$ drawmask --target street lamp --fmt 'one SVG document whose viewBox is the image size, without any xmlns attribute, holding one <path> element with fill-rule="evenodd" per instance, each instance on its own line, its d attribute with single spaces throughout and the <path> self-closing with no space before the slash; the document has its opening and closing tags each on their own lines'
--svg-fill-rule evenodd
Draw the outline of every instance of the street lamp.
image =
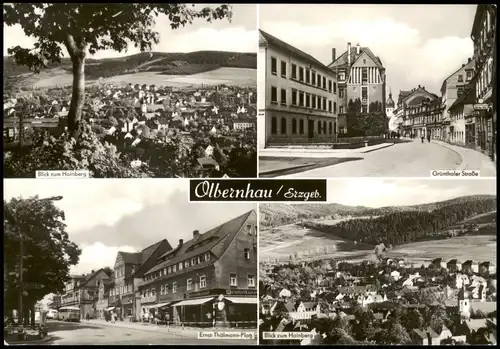
<svg viewBox="0 0 500 349">
<path fill-rule="evenodd" d="M 18 319 L 19 325 L 23 325 L 24 320 L 23 313 L 23 297 L 24 293 L 23 274 L 23 269 L 24 241 L 24 235 L 22 230 L 19 226 L 17 219 L 17 214 L 15 210 L 14 211 L 12 217 L 14 221 L 18 228 L 20 237 L 20 254 L 19 269 L 20 267 L 19 276 L 19 286 L 20 290 L 19 295 L 19 312 Z M 38 199 L 31 202 L 31 204 L 38 202 L 49 201 L 58 201 L 64 198 L 61 196 L 54 196 L 46 198 Z"/>
</svg>

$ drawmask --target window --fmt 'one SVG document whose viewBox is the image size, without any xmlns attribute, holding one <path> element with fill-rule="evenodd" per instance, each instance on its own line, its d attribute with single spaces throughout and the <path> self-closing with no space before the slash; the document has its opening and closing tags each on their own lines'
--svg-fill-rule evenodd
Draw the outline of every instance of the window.
<svg viewBox="0 0 500 349">
<path fill-rule="evenodd" d="M 286 78 L 287 63 L 285 61 L 281 61 L 281 76 L 285 78 Z"/>
<path fill-rule="evenodd" d="M 167 268 L 168 274 L 172 273 L 172 267 L 170 266 Z"/>
<path fill-rule="evenodd" d="M 304 80 L 304 69 L 303 67 L 299 67 L 299 81 L 303 82 Z"/>
<path fill-rule="evenodd" d="M 304 134 L 304 120 L 302 119 L 300 119 L 299 124 L 299 132 L 300 134 Z"/>
<path fill-rule="evenodd" d="M 335 82 L 333 82 L 333 93 L 336 94 L 337 92 L 337 83 Z"/>
<path fill-rule="evenodd" d="M 327 109 L 327 101 L 326 97 L 323 97 L 323 110 L 326 111 Z"/>
<path fill-rule="evenodd" d="M 368 69 L 365 67 L 363 67 L 362 70 L 362 83 L 365 84 L 367 83 L 368 79 Z"/>
<path fill-rule="evenodd" d="M 332 85 L 333 85 L 331 80 L 328 80 L 328 90 L 331 94 L 332 92 Z"/>
<path fill-rule="evenodd" d="M 208 253 L 205 253 L 205 261 L 209 261 L 211 258 L 210 252 L 206 252 Z"/>
<path fill-rule="evenodd" d="M 339 96 L 340 98 L 344 98 L 344 89 L 343 88 L 339 88 Z"/>
<path fill-rule="evenodd" d="M 295 79 L 296 81 L 297 77 L 297 68 L 296 64 L 292 64 L 292 79 Z"/>
<path fill-rule="evenodd" d="M 282 105 L 286 105 L 287 103 L 286 89 L 281 89 L 281 103 Z"/>
<path fill-rule="evenodd" d="M 297 132 L 297 121 L 294 117 L 292 120 L 292 134 L 296 134 Z M 245 254 L 246 256 L 246 251 L 249 249 L 245 249 Z M 250 258 L 245 258 L 248 259 Z"/>
<path fill-rule="evenodd" d="M 164 287 L 164 290 L 166 296 L 168 293 L 168 285 L 167 283 Z"/>
<path fill-rule="evenodd" d="M 311 96 L 310 94 L 306 93 L 306 107 L 309 108 L 310 108 L 310 104 Z"/>
<path fill-rule="evenodd" d="M 205 288 L 207 286 L 206 283 L 206 277 L 205 275 L 201 275 L 200 278 L 200 288 Z"/>
<path fill-rule="evenodd" d="M 338 75 L 338 80 L 341 81 L 345 81 L 345 72 L 341 71 L 343 72 L 339 72 Z"/>
<path fill-rule="evenodd" d="M 187 259 L 184 263 L 184 268 L 186 268 L 190 267 L 190 261 L 188 260 Z"/>
<path fill-rule="evenodd" d="M 333 104 L 333 113 L 336 114 L 337 112 L 337 104 L 335 101 Z"/>
<path fill-rule="evenodd" d="M 179 271 L 183 270 L 183 263 L 181 262 L 179 263 L 178 264 L 178 269 Z"/>
<path fill-rule="evenodd" d="M 231 273 L 229 276 L 230 280 L 230 286 L 237 286 L 237 275 L 235 273 Z"/>
<path fill-rule="evenodd" d="M 332 122 L 329 122 L 329 134 L 330 134 L 334 133 L 332 131 Z"/>
<path fill-rule="evenodd" d="M 317 97 L 314 95 L 312 95 L 312 108 L 315 109 L 316 109 L 316 104 L 317 106 L 316 99 Z"/>
<path fill-rule="evenodd" d="M 277 103 L 278 101 L 277 91 L 277 87 L 273 86 L 271 86 L 271 103 Z"/>
<path fill-rule="evenodd" d="M 197 257 L 197 264 L 201 264 L 202 263 L 201 256 L 197 256 L 196 259 Z"/>
<path fill-rule="evenodd" d="M 461 75 L 458 75 L 458 82 L 463 82 L 463 75 L 459 74 Z"/>
<path fill-rule="evenodd" d="M 151 288 L 151 294 L 153 298 L 155 295 L 155 291 L 156 291 L 154 287 L 152 290 Z"/>
<path fill-rule="evenodd" d="M 191 279 L 187 279 L 187 290 L 189 290 L 187 291 L 192 290 L 192 279 L 190 278 Z"/>
<path fill-rule="evenodd" d="M 250 250 L 247 248 L 245 248 L 244 251 L 244 258 L 247 260 L 251 259 L 250 258 Z M 292 122 L 293 124 L 293 121 L 296 121 L 294 118 Z"/>
<path fill-rule="evenodd" d="M 317 87 L 321 87 L 321 78 L 322 78 L 320 74 L 317 74 Z"/>
<path fill-rule="evenodd" d="M 161 295 L 164 295 L 164 285 L 161 285 L 160 292 Z"/>
<path fill-rule="evenodd" d="M 287 126 L 286 124 L 286 120 L 285 118 L 281 118 L 281 130 L 280 128 L 281 134 L 286 134 L 286 130 Z"/>
<path fill-rule="evenodd" d="M 271 72 L 273 75 L 277 75 L 277 59 L 275 57 L 271 57 Z"/>
<path fill-rule="evenodd" d="M 164 275 L 167 275 L 167 268 L 164 268 L 163 271 Z"/>
<path fill-rule="evenodd" d="M 247 283 L 248 287 L 255 287 L 255 276 L 251 274 L 249 274 L 247 278 Z"/>
<path fill-rule="evenodd" d="M 299 95 L 299 106 L 302 107 L 304 106 L 304 92 L 301 92 L 300 90 Z"/>
<path fill-rule="evenodd" d="M 311 73 L 310 69 L 306 68 L 305 73 L 305 79 L 307 84 L 311 83 L 310 82 L 310 77 Z"/>
<path fill-rule="evenodd" d="M 323 77 L 323 78 L 322 82 L 323 80 L 322 88 L 326 90 L 327 88 L 327 82 L 326 77 Z"/>
<path fill-rule="evenodd" d="M 172 293 L 176 293 L 177 291 L 177 282 L 173 282 L 172 287 Z"/>
<path fill-rule="evenodd" d="M 292 90 L 292 105 L 295 106 L 297 105 L 297 90 Z"/>
<path fill-rule="evenodd" d="M 317 124 L 317 130 L 318 134 L 321 134 L 321 125 L 322 127 L 321 121 L 318 121 Z"/>
<path fill-rule="evenodd" d="M 273 134 L 277 134 L 277 119 L 276 117 L 272 117 L 271 122 L 271 133 Z"/>
<path fill-rule="evenodd" d="M 316 72 L 314 71 L 312 71 L 311 80 L 311 84 L 315 86 L 316 84 Z"/>
<path fill-rule="evenodd" d="M 459 98 L 463 95 L 464 91 L 464 87 L 462 86 L 458 86 L 457 89 L 457 98 Z"/>
<path fill-rule="evenodd" d="M 326 135 L 327 131 L 327 124 L 325 120 L 323 123 L 323 133 L 325 133 Z"/>
<path fill-rule="evenodd" d="M 177 272 L 177 265 L 173 265 L 172 267 L 172 271 L 173 273 Z"/>
<path fill-rule="evenodd" d="M 333 109 L 332 106 L 332 102 L 330 99 L 328 102 L 328 111 L 331 113 Z"/>
<path fill-rule="evenodd" d="M 469 81 L 472 77 L 472 71 L 467 71 L 466 74 L 466 80 Z"/>
<path fill-rule="evenodd" d="M 366 88 L 362 88 L 362 98 L 363 102 L 366 102 L 368 98 L 368 89 Z"/>
</svg>

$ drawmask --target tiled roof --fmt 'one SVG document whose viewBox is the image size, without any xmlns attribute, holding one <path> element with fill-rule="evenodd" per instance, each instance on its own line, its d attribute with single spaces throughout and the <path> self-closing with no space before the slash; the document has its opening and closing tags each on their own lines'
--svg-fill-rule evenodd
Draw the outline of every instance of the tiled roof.
<svg viewBox="0 0 500 349">
<path fill-rule="evenodd" d="M 419 105 L 427 99 L 427 97 L 425 96 L 418 96 L 408 103 L 408 105 L 413 106 Z"/>
<path fill-rule="evenodd" d="M 272 46 L 283 50 L 292 54 L 302 59 L 319 66 L 325 69 L 328 69 L 328 67 L 312 56 L 302 51 L 283 41 L 262 30 L 259 29 L 260 34 L 267 43 Z"/>
<path fill-rule="evenodd" d="M 360 52 L 361 53 L 357 54 L 357 46 L 352 46 L 350 51 L 351 55 L 351 65 L 355 63 L 358 58 L 365 52 L 375 64 L 378 68 L 383 68 L 382 62 L 379 57 L 375 56 L 371 50 L 367 47 L 360 47 Z M 348 61 L 347 50 L 339 56 L 335 61 L 331 62 L 328 66 L 330 69 L 337 67 L 348 67 Z"/>
<path fill-rule="evenodd" d="M 168 252 L 160 257 L 161 258 L 167 257 L 168 255 L 173 254 L 173 257 L 157 265 L 148 271 L 147 274 L 157 271 L 161 269 L 192 258 L 210 251 L 218 259 L 227 248 L 228 248 L 230 243 L 242 227 L 245 222 L 253 211 L 250 211 L 233 219 L 202 234 L 195 240 L 190 240 L 173 250 Z M 199 244 L 196 248 L 195 246 Z"/>
</svg>

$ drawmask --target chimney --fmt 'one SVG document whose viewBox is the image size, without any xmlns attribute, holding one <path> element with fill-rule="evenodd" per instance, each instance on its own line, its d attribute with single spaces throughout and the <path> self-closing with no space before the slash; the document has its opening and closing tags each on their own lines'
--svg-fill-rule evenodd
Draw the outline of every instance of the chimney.
<svg viewBox="0 0 500 349">
<path fill-rule="evenodd" d="M 351 44 L 349 41 L 347 44 L 347 52 L 348 66 L 352 65 L 351 64 Z"/>
<path fill-rule="evenodd" d="M 470 63 L 472 59 L 470 58 L 468 58 L 468 63 Z"/>
<path fill-rule="evenodd" d="M 356 54 L 359 55 L 360 53 L 360 45 L 361 44 L 357 43 L 356 48 Z"/>
<path fill-rule="evenodd" d="M 465 64 L 462 64 L 462 68 L 465 67 Z"/>
<path fill-rule="evenodd" d="M 179 247 L 183 245 L 183 239 L 179 239 Z"/>
<path fill-rule="evenodd" d="M 334 48 L 332 48 L 332 61 L 335 61 L 336 59 L 336 49 Z"/>
<path fill-rule="evenodd" d="M 94 272 L 94 270 L 91 270 L 91 274 L 95 273 Z"/>
<path fill-rule="evenodd" d="M 194 230 L 193 233 L 193 238 L 194 240 L 198 239 L 200 234 L 199 231 L 200 230 Z"/>
<path fill-rule="evenodd" d="M 421 87 L 421 85 L 418 85 L 419 90 Z"/>
</svg>

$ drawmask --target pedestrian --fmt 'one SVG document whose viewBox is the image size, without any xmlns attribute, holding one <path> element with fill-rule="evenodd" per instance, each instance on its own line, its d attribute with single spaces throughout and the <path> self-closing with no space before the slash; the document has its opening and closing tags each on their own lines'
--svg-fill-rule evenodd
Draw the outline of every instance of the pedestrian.
<svg viewBox="0 0 500 349">
<path fill-rule="evenodd" d="M 90 320 L 90 316 L 88 312 L 86 315 L 86 321 L 89 321 Z"/>
<path fill-rule="evenodd" d="M 425 135 L 421 134 L 421 143 L 424 143 L 424 136 Z"/>
<path fill-rule="evenodd" d="M 431 138 L 431 136 L 429 132 L 427 135 L 428 144 L 429 142 L 430 144 Z"/>
</svg>

